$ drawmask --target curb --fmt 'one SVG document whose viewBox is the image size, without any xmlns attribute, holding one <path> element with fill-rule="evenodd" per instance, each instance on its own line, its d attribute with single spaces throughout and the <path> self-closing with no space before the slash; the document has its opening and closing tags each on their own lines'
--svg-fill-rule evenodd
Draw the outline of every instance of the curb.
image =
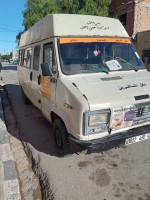
<svg viewBox="0 0 150 200">
<path fill-rule="evenodd" d="M 0 87 L 0 199 L 7 200 L 21 200 L 21 196 L 20 191 L 19 184 L 17 176 L 17 174 L 13 157 L 10 147 L 10 145 L 7 130 L 5 125 L 5 121 L 3 112 L 1 96 L 1 91 L 2 89 Z"/>
</svg>

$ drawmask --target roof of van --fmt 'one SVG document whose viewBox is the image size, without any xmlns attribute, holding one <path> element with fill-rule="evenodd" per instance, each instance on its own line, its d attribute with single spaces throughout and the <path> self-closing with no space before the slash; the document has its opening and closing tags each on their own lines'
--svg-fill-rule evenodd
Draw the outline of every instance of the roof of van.
<svg viewBox="0 0 150 200">
<path fill-rule="evenodd" d="M 129 37 L 126 31 L 123 26 L 118 19 L 111 18 L 98 16 L 85 15 L 69 14 L 51 14 L 53 15 L 48 15 L 42 19 L 33 26 L 28 30 L 21 36 L 20 44 L 20 48 L 21 47 L 52 37 L 71 36 L 75 37 L 84 36 L 84 37 L 88 36 L 105 37 L 103 36 L 112 37 L 122 37 L 126 38 Z"/>
</svg>

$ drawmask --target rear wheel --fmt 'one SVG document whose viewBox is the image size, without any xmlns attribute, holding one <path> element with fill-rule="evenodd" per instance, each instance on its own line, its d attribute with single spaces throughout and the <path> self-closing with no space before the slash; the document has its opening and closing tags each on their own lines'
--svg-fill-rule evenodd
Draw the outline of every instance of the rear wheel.
<svg viewBox="0 0 150 200">
<path fill-rule="evenodd" d="M 63 156 L 69 154 L 70 152 L 68 137 L 67 131 L 65 126 L 62 120 L 58 118 L 54 121 L 53 127 L 53 131 L 55 143 L 56 148 L 57 152 L 60 155 L 58 156 Z"/>
<path fill-rule="evenodd" d="M 24 89 L 21 89 L 22 95 L 22 99 L 24 104 L 30 104 L 30 101 L 25 94 L 23 90 Z"/>
</svg>

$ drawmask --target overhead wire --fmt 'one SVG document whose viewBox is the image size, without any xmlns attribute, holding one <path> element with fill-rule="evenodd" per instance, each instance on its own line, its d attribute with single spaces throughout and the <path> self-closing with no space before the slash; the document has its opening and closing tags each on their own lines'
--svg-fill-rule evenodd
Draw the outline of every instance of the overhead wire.
<svg viewBox="0 0 150 200">
<path fill-rule="evenodd" d="M 16 33 L 16 34 L 22 31 L 22 30 L 17 27 L 11 26 L 4 24 L 0 23 L 0 33 L 6 33 L 11 32 L 12 33 Z M 5 40 L 0 40 L 0 43 L 10 43 L 10 44 L 14 42 L 15 41 Z"/>
<path fill-rule="evenodd" d="M 0 30 L 4 30 L 6 32 L 16 32 L 17 33 L 23 31 L 18 27 L 17 27 L 5 24 L 1 23 L 0 24 Z"/>
<path fill-rule="evenodd" d="M 0 41 L 1 42 L 8 42 L 12 43 L 13 41 L 1 40 Z"/>
<path fill-rule="evenodd" d="M 10 27 L 20 30 L 20 28 L 18 27 L 8 25 L 1 23 L 0 24 L 0 25 Z"/>
<path fill-rule="evenodd" d="M 5 33 L 3 34 L 8 33 L 9 33 L 9 32 L 13 34 L 13 33 L 18 34 L 16 33 L 22 32 L 22 29 L 18 27 L 13 26 L 4 24 L 2 23 L 0 23 L 0 33 Z M 3 44 L 8 43 L 9 43 L 9 46 L 13 44 L 15 42 L 13 41 L 7 40 L 3 40 L 2 37 L 0 41 L 1 45 L 2 46 L 3 46 L 2 43 L 5 43 Z M 1 49 L 0 51 L 2 51 Z"/>
<path fill-rule="evenodd" d="M 20 32 L 21 30 L 10 29 L 4 28 L 0 26 L 0 29 L 5 30 L 11 32 Z"/>
</svg>

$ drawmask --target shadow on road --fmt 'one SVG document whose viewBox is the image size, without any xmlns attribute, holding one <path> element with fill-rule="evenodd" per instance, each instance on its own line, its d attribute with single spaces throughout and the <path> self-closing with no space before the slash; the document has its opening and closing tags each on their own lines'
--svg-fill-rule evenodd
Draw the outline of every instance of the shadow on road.
<svg viewBox="0 0 150 200">
<path fill-rule="evenodd" d="M 21 96 L 21 90 L 19 86 L 20 85 L 17 85 L 9 84 L 5 86 L 5 90 L 7 91 L 8 95 L 8 103 L 7 100 L 7 96 L 6 92 L 3 92 L 2 98 L 3 100 L 3 104 L 5 113 L 6 125 L 8 122 L 8 124 L 12 123 L 12 132 L 10 128 L 8 132 L 20 140 L 26 143 L 26 145 L 30 145 L 36 150 L 52 156 L 58 156 L 56 151 L 55 148 L 53 135 L 52 128 L 50 124 L 43 116 L 39 115 L 36 116 L 35 112 L 35 108 L 32 104 L 28 105 L 24 105 Z M 9 119 L 9 116 L 12 109 L 12 111 L 16 119 L 16 123 L 19 129 L 19 136 L 15 135 L 14 134 L 13 132 L 14 120 Z"/>
<path fill-rule="evenodd" d="M 1 97 L 1 85 L 0 87 L 0 118 L 5 124 L 5 122 L 3 114 L 2 102 Z"/>
</svg>

